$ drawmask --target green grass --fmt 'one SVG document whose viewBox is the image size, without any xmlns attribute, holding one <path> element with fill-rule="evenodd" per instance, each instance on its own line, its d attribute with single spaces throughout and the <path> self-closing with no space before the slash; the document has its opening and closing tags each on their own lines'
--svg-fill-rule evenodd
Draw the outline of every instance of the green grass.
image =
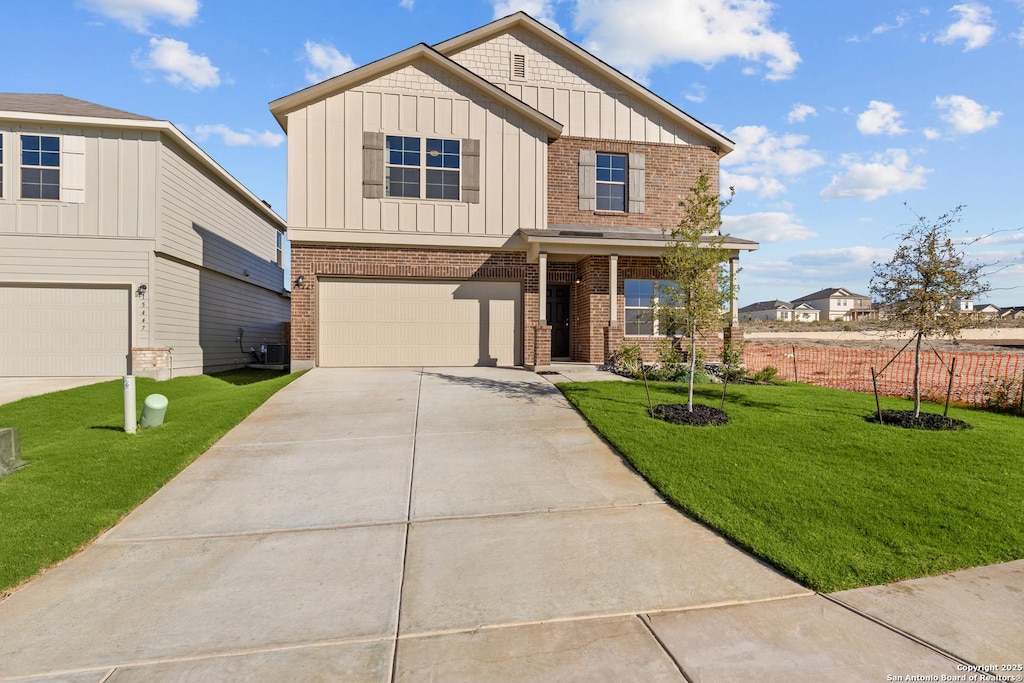
<svg viewBox="0 0 1024 683">
<path fill-rule="evenodd" d="M 129 435 L 123 432 L 123 392 L 120 380 L 30 398 L 0 407 L 0 426 L 18 429 L 23 458 L 29 465 L 0 479 L 0 595 L 45 568 L 70 556 L 145 500 L 263 402 L 299 375 L 240 370 L 211 376 L 184 377 L 162 382 L 137 379 L 137 395 L 139 410 L 145 397 L 155 392 L 167 396 L 169 403 L 164 426 Z"/>
<path fill-rule="evenodd" d="M 811 588 L 823 593 L 1024 558 L 1024 419 L 977 410 L 951 409 L 950 415 L 970 423 L 975 428 L 958 432 L 933 432 L 876 425 L 863 418 L 875 411 L 874 396 L 797 384 L 782 386 L 731 385 L 725 408 L 732 421 L 724 427 L 690 427 L 673 425 L 648 417 L 643 383 L 562 383 L 558 387 L 596 429 L 671 502 Z M 651 385 L 654 403 L 685 403 L 685 396 L 668 383 Z M 696 401 L 718 407 L 721 388 L 697 387 Z M 883 399 L 882 409 L 912 407 L 908 401 Z M 927 405 L 925 409 L 941 413 L 941 406 Z"/>
</svg>

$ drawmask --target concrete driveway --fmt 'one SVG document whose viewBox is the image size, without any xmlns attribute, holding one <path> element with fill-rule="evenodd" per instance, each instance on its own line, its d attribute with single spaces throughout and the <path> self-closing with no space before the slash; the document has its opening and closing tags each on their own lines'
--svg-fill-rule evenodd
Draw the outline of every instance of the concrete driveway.
<svg viewBox="0 0 1024 683">
<path fill-rule="evenodd" d="M 958 673 L 954 659 L 863 613 L 873 610 L 870 598 L 838 600 L 813 594 L 670 507 L 592 431 L 545 378 L 516 369 L 315 369 L 278 393 L 179 476 L 83 552 L 0 602 L 0 680 L 68 681 L 75 683 L 142 681 L 705 681 L 886 680 L 887 675 Z"/>
</svg>

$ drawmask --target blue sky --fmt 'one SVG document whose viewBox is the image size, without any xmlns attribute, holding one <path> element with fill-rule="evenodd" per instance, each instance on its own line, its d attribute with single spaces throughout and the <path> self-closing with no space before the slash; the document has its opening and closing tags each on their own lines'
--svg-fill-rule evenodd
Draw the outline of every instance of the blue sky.
<svg viewBox="0 0 1024 683">
<path fill-rule="evenodd" d="M 269 112 L 267 103 L 317 81 L 422 42 L 434 44 L 522 8 L 736 142 L 736 150 L 722 160 L 723 184 L 736 186 L 736 199 L 727 211 L 725 232 L 760 241 L 762 249 L 742 258 L 740 304 L 776 298 L 791 299 L 825 287 L 841 286 L 867 294 L 872 261 L 888 259 L 898 233 L 920 214 L 931 218 L 965 204 L 957 235 L 969 238 L 995 233 L 968 248 L 971 255 L 995 266 L 989 300 L 999 305 L 1024 305 L 1024 193 L 1020 173 L 1024 94 L 1024 0 L 969 2 L 832 1 L 686 0 L 397 0 L 308 2 L 160 0 L 10 0 L 5 4 L 7 69 L 0 91 L 59 93 L 173 122 L 246 186 L 286 217 L 286 139 Z"/>
</svg>

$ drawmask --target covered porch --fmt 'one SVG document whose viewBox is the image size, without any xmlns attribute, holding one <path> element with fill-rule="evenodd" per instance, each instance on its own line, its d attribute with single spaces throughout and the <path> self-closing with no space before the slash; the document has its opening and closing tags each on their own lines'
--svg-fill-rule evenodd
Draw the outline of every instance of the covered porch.
<svg viewBox="0 0 1024 683">
<path fill-rule="evenodd" d="M 533 359 L 526 364 L 533 369 L 549 367 L 552 362 L 602 363 L 625 345 L 638 345 L 643 349 L 645 358 L 653 360 L 657 357 L 659 340 L 664 337 L 637 323 L 637 311 L 650 303 L 639 299 L 646 283 L 663 279 L 660 256 L 668 242 L 663 235 L 648 228 L 624 228 L 602 229 L 579 226 L 553 226 L 547 230 L 519 230 L 526 245 L 527 262 L 538 267 L 538 305 L 527 307 L 526 334 L 532 335 Z M 724 247 L 729 253 L 729 274 L 732 285 L 736 283 L 739 252 L 756 250 L 757 242 L 726 236 Z M 730 308 L 730 322 L 721 335 L 727 340 L 740 336 L 737 301 L 734 296 Z M 717 353 L 722 343 L 716 332 L 703 342 Z"/>
</svg>

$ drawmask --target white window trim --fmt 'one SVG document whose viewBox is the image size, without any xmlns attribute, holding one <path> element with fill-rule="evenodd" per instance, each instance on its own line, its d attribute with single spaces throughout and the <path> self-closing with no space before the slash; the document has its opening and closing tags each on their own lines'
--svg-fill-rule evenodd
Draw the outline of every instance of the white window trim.
<svg viewBox="0 0 1024 683">
<path fill-rule="evenodd" d="M 597 152 L 596 156 L 595 173 L 595 210 L 599 213 L 611 213 L 615 214 L 624 213 L 628 213 L 629 201 L 629 155 L 623 153 L 601 152 Z M 597 171 L 600 167 L 600 156 L 623 158 L 625 161 L 625 177 L 623 181 L 619 181 L 601 180 L 597 178 Z M 623 197 L 621 209 L 602 209 L 596 206 L 596 202 L 600 201 L 600 195 L 597 191 L 601 185 L 621 186 Z"/>
<path fill-rule="evenodd" d="M 385 186 L 384 197 L 391 199 L 401 199 L 452 202 L 463 202 L 463 170 L 465 156 L 464 143 L 463 139 L 434 136 L 424 136 L 389 134 L 385 136 L 384 149 L 384 174 Z M 419 170 L 419 187 L 418 196 L 412 197 L 388 194 L 387 170 L 392 167 L 410 169 L 415 168 Z M 429 140 L 437 140 L 443 142 L 459 142 L 459 168 L 432 167 L 427 165 L 427 145 Z M 403 164 L 392 164 L 389 158 L 388 137 L 415 138 L 420 140 L 419 165 L 415 166 Z M 457 174 L 457 181 L 455 185 L 458 191 L 458 196 L 454 198 L 432 197 L 427 197 L 427 173 L 432 170 L 437 171 L 453 172 Z"/>
<path fill-rule="evenodd" d="M 624 336 L 628 338 L 663 338 L 670 336 L 659 331 L 659 321 L 657 316 L 652 316 L 652 334 L 648 334 L 630 333 L 625 331 L 625 326 L 631 324 L 628 320 L 628 313 L 630 310 L 641 311 L 651 311 L 658 304 L 658 287 L 655 287 L 653 297 L 647 306 L 636 306 L 624 305 Z M 659 283 L 668 283 L 671 281 L 665 280 L 659 280 L 644 278 L 630 278 L 623 281 L 624 290 L 627 285 L 626 283 L 635 281 Z"/>
<path fill-rule="evenodd" d="M 23 132 L 18 135 L 18 147 L 19 151 L 17 181 L 20 199 L 26 201 L 59 202 L 64 194 L 62 184 L 64 177 L 63 151 L 64 147 L 62 136 L 57 134 L 49 134 L 38 132 Z M 56 170 L 58 174 L 58 180 L 57 184 L 58 194 L 57 198 L 37 197 L 25 197 L 24 169 Z M 41 145 L 43 138 L 55 138 L 58 142 L 58 166 L 53 166 L 29 164 L 24 164 L 24 141 L 25 137 L 38 137 Z M 43 151 L 39 150 L 40 156 Z"/>
</svg>

